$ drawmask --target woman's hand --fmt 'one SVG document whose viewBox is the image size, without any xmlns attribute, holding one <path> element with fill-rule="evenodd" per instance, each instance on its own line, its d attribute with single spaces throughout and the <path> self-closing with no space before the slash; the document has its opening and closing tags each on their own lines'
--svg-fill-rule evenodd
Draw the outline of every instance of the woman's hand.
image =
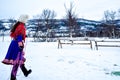
<svg viewBox="0 0 120 80">
<path fill-rule="evenodd" d="M 18 42 L 19 47 L 20 46 L 23 46 L 23 42 Z"/>
<path fill-rule="evenodd" d="M 18 47 L 19 45 L 20 52 L 23 51 L 24 46 L 23 42 L 18 42 Z"/>
</svg>

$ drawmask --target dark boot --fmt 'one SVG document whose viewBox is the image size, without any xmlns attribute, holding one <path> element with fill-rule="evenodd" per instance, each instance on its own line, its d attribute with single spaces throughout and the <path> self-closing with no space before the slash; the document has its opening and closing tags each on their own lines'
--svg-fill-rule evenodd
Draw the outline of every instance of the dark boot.
<svg viewBox="0 0 120 80">
<path fill-rule="evenodd" d="M 27 72 L 27 74 L 25 76 L 27 77 L 32 71 L 30 68 Z"/>
<path fill-rule="evenodd" d="M 22 64 L 21 67 L 21 69 L 25 77 L 26 77 L 33 71 L 30 69 L 28 70 L 26 69 L 24 64 Z"/>
<path fill-rule="evenodd" d="M 16 80 L 16 77 L 13 75 L 12 74 L 10 80 Z"/>
</svg>

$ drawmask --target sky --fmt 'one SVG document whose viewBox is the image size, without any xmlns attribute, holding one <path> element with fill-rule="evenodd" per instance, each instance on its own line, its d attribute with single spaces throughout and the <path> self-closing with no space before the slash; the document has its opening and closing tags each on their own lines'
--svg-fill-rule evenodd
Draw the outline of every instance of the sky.
<svg viewBox="0 0 120 80">
<path fill-rule="evenodd" d="M 69 4 L 71 1 L 74 5 L 75 3 L 74 10 L 75 8 L 75 13 L 77 14 L 79 18 L 83 18 L 91 20 L 101 20 L 103 18 L 104 12 L 104 11 L 108 10 L 112 11 L 110 10 L 117 11 L 119 8 L 120 10 L 120 0 L 0 0 L 0 19 L 15 18 L 16 20 L 19 16 L 19 15 L 23 14 L 27 14 L 31 17 L 29 18 L 33 18 L 33 16 L 40 15 L 44 9 L 48 9 L 53 10 L 55 11 L 57 15 L 56 18 L 60 18 L 59 19 L 64 17 L 65 13 L 65 10 L 64 3 L 68 9 L 69 8 Z"/>
</svg>

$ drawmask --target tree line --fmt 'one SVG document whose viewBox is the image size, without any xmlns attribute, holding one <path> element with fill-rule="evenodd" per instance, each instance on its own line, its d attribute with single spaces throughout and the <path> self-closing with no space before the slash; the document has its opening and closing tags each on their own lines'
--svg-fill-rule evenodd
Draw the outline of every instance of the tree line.
<svg viewBox="0 0 120 80">
<path fill-rule="evenodd" d="M 61 19 L 64 23 L 62 26 L 66 26 L 68 30 L 68 31 L 66 32 L 70 34 L 66 37 L 105 37 L 114 38 L 118 38 L 120 37 L 119 33 L 120 35 L 120 25 L 116 25 L 116 21 L 120 19 L 120 9 L 117 10 L 119 11 L 112 11 L 108 10 L 104 11 L 103 19 L 100 22 L 102 23 L 98 25 L 95 25 L 96 29 L 96 30 L 87 31 L 83 31 L 83 33 L 80 29 L 80 28 L 82 24 L 77 22 L 78 18 L 77 14 L 75 10 L 75 4 L 71 2 L 68 9 L 64 3 L 64 5 L 66 13 L 63 20 Z M 35 31 L 33 38 L 38 40 L 42 38 L 45 38 L 45 40 L 49 40 L 47 39 L 51 37 L 53 38 L 55 37 L 54 34 L 55 36 L 55 31 L 51 31 L 55 28 L 59 26 L 57 25 L 56 21 L 57 19 L 54 18 L 57 16 L 57 15 L 55 11 L 53 10 L 48 9 L 44 9 L 41 14 L 39 14 L 35 16 L 34 15 L 34 19 L 36 19 L 35 23 L 33 22 L 29 23 L 32 24 L 30 25 L 35 24 L 34 32 Z M 42 33 L 45 32 L 45 34 Z M 13 23 L 15 22 L 14 20 Z M 80 34 L 81 33 L 83 34 Z M 42 35 L 44 36 L 41 36 Z"/>
</svg>

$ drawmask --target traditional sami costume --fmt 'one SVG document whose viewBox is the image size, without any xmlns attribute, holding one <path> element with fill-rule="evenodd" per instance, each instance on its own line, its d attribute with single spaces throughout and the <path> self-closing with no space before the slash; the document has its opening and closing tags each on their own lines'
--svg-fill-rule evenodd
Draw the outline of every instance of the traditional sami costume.
<svg viewBox="0 0 120 80">
<path fill-rule="evenodd" d="M 25 59 L 23 56 L 23 46 L 19 46 L 18 43 L 19 42 L 24 42 L 25 41 L 25 37 L 26 33 L 25 30 L 24 23 L 19 22 L 19 24 L 14 33 L 11 33 L 10 35 L 13 39 L 10 44 L 9 49 L 8 47 L 8 51 L 5 58 L 2 62 L 5 64 L 12 64 L 12 65 L 18 62 L 18 61 L 22 63 L 26 60 Z"/>
<path fill-rule="evenodd" d="M 8 47 L 8 51 L 5 58 L 2 62 L 2 63 L 10 65 L 14 65 L 13 66 L 11 73 L 11 77 L 10 80 L 16 80 L 16 76 L 18 69 L 19 65 L 24 75 L 27 77 L 29 73 L 30 74 L 31 73 L 31 69 L 29 70 L 26 69 L 24 64 L 25 60 L 24 55 L 23 57 L 24 53 L 23 51 L 26 34 L 26 31 L 24 23 L 20 22 L 17 22 L 17 26 L 15 30 L 13 32 L 12 31 L 10 35 L 13 39 L 10 44 L 9 49 Z M 21 46 L 17 43 L 22 42 L 23 45 Z"/>
</svg>

